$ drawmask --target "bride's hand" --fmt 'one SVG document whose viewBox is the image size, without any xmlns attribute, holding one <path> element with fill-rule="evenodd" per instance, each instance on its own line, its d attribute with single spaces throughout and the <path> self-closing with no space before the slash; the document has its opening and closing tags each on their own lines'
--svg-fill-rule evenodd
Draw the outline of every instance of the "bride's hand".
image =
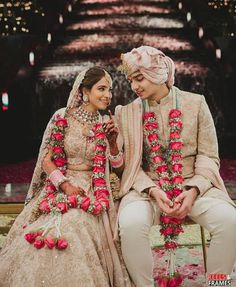
<svg viewBox="0 0 236 287">
<path fill-rule="evenodd" d="M 82 188 L 73 186 L 73 185 L 66 181 L 67 182 L 63 182 L 60 186 L 60 187 L 67 196 L 74 195 L 78 195 L 83 196 L 85 195 L 85 191 Z"/>
<path fill-rule="evenodd" d="M 103 124 L 104 131 L 108 140 L 110 146 L 110 150 L 111 149 L 116 147 L 116 142 L 118 134 L 119 133 L 118 130 L 117 126 L 114 121 L 112 115 L 110 111 L 109 110 L 110 116 L 110 120 Z"/>
</svg>

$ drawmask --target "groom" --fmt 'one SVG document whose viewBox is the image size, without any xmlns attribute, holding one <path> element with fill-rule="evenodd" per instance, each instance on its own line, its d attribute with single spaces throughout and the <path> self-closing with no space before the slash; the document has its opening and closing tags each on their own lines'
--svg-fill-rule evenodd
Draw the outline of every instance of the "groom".
<svg viewBox="0 0 236 287">
<path fill-rule="evenodd" d="M 138 98 L 126 106 L 117 106 L 115 115 L 120 131 L 117 141 L 120 152 L 116 148 L 111 149 L 111 163 L 118 172 L 123 172 L 122 176 L 120 193 L 121 201 L 119 211 L 119 229 L 123 256 L 129 272 L 134 282 L 137 287 L 153 287 L 153 260 L 148 235 L 152 225 L 160 222 L 160 212 L 168 218 L 175 217 L 177 221 L 188 216 L 208 230 L 212 237 L 207 259 L 207 270 L 208 274 L 215 273 L 231 274 L 236 257 L 236 212 L 234 204 L 229 197 L 219 174 L 219 163 L 217 139 L 213 120 L 204 96 L 183 91 L 174 86 L 174 64 L 172 60 L 159 50 L 148 46 L 142 46 L 122 55 L 122 69 Z M 174 184 L 174 190 L 168 190 L 168 185 L 170 181 Z M 171 166 L 168 180 L 166 173 L 168 166 Z M 125 152 L 122 159 L 122 148 Z"/>
</svg>

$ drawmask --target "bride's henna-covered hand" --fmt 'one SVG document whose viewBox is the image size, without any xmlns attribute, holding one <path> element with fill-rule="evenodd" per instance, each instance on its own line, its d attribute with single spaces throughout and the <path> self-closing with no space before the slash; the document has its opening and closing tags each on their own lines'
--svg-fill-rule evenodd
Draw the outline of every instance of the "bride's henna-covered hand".
<svg viewBox="0 0 236 287">
<path fill-rule="evenodd" d="M 78 195 L 83 196 L 85 195 L 85 191 L 82 188 L 73 186 L 73 185 L 66 181 L 67 182 L 63 182 L 60 186 L 60 187 L 66 195 L 70 196 L 71 195 Z"/>
</svg>

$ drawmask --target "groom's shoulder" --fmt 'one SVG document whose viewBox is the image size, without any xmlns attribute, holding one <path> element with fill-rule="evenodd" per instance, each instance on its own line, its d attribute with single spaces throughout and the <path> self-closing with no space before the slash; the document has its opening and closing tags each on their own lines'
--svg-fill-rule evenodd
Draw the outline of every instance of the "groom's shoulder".
<svg viewBox="0 0 236 287">
<path fill-rule="evenodd" d="M 138 112 L 142 111 L 142 101 L 138 98 L 133 101 L 125 105 L 120 105 L 116 106 L 115 110 L 115 114 L 128 113 Z"/>
<path fill-rule="evenodd" d="M 180 96 L 181 100 L 187 103 L 189 102 L 193 104 L 196 104 L 201 102 L 204 98 L 204 96 L 200 94 L 188 91 L 181 90 L 177 88 L 177 92 Z"/>
<path fill-rule="evenodd" d="M 127 104 L 122 106 L 120 105 L 121 108 L 128 108 L 137 106 L 141 106 L 142 104 L 141 100 L 139 99 L 141 98 L 138 98 L 136 99 L 131 102 Z"/>
</svg>

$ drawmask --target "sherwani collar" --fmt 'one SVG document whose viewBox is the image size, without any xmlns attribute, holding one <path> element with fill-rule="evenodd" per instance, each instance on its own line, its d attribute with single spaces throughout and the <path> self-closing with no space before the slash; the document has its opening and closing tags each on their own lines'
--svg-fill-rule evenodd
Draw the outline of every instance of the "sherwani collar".
<svg viewBox="0 0 236 287">
<path fill-rule="evenodd" d="M 158 102 L 154 100 L 148 100 L 148 105 L 154 107 L 158 106 L 171 105 L 171 102 L 174 109 L 177 106 L 176 101 L 176 97 L 179 90 L 177 87 L 173 86 L 169 91 L 168 95 L 164 97 L 160 100 L 160 103 L 156 103 Z M 180 100 L 178 97 L 178 101 Z"/>
</svg>

